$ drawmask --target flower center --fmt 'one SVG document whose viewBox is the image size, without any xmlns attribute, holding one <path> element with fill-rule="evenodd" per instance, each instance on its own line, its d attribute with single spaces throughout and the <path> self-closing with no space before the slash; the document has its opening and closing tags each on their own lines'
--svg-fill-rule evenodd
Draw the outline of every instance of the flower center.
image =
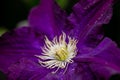
<svg viewBox="0 0 120 80">
<path fill-rule="evenodd" d="M 57 67 L 58 68 L 65 68 L 68 64 L 73 62 L 73 61 L 72 59 L 76 56 L 77 52 L 76 43 L 77 45 L 77 40 L 68 36 L 66 37 L 66 35 L 63 31 L 63 34 L 58 37 L 60 38 L 54 37 L 52 41 L 50 41 L 46 36 L 45 41 L 45 46 L 41 48 L 43 52 L 43 53 L 40 54 L 42 55 L 34 55 L 39 58 L 39 63 L 44 67 L 51 68 L 49 69 Z M 67 38 L 68 38 L 68 42 L 67 44 L 66 39 Z"/>
<path fill-rule="evenodd" d="M 57 51 L 55 55 L 55 58 L 60 61 L 65 61 L 67 59 L 69 52 L 68 54 L 67 48 L 61 47 L 63 48 L 59 48 L 61 49 Z"/>
</svg>

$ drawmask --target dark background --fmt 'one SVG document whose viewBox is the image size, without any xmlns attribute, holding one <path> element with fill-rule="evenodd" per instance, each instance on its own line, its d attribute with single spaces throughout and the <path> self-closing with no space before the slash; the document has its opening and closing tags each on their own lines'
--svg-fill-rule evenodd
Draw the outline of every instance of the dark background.
<svg viewBox="0 0 120 80">
<path fill-rule="evenodd" d="M 116 41 L 119 47 L 120 47 L 120 0 L 117 0 L 114 6 L 113 7 L 113 15 L 111 20 L 109 24 L 105 25 L 104 24 L 104 28 L 106 36 L 110 37 L 111 38 L 115 41 Z"/>
</svg>

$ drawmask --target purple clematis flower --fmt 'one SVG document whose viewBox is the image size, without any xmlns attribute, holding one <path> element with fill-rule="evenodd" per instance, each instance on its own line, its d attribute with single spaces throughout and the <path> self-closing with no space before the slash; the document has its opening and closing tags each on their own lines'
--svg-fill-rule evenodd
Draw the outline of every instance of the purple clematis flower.
<svg viewBox="0 0 120 80">
<path fill-rule="evenodd" d="M 6 33 L 1 37 L 0 38 L 0 71 L 1 71 L 5 74 L 6 74 L 8 80 L 109 80 L 110 77 L 115 74 L 119 74 L 120 72 L 120 63 L 119 65 L 120 57 L 120 50 L 117 46 L 115 42 L 114 42 L 110 39 L 104 36 L 102 29 L 102 25 L 108 23 L 112 15 L 112 5 L 113 1 L 111 0 L 81 0 L 73 6 L 73 11 L 69 16 L 62 10 L 60 8 L 54 1 L 55 0 L 41 0 L 39 5 L 32 9 L 29 15 L 28 22 L 29 20 L 29 27 L 23 27 Z"/>
</svg>

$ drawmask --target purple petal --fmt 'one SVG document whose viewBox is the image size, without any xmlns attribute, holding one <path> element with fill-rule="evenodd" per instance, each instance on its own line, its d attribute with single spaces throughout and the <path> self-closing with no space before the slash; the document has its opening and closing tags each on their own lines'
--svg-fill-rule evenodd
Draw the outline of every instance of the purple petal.
<svg viewBox="0 0 120 80">
<path fill-rule="evenodd" d="M 98 38 L 98 41 L 102 39 L 103 37 L 101 32 L 101 28 L 102 24 L 107 24 L 109 21 L 112 15 L 112 0 L 80 0 L 73 8 L 73 14 L 72 12 L 68 19 L 69 21 L 69 25 L 70 25 L 74 28 L 71 32 L 70 34 L 74 36 L 78 39 L 80 43 L 82 43 L 86 40 L 90 40 L 86 37 L 90 36 L 95 39 Z M 102 37 L 97 37 L 97 36 L 101 36 Z"/>
<path fill-rule="evenodd" d="M 76 59 L 74 63 L 70 64 L 65 73 L 65 74 L 62 72 L 58 72 L 54 74 L 49 71 L 48 72 L 46 75 L 41 78 L 41 74 L 37 73 L 35 77 L 34 75 L 31 79 L 40 80 L 60 80 L 58 79 L 63 80 L 109 80 L 110 77 L 115 74 L 119 74 L 120 72 L 120 68 L 115 65 L 108 62 L 107 64 L 106 61 L 99 59 L 101 58 L 97 58 L 91 57 L 93 58 L 80 58 Z"/>
<path fill-rule="evenodd" d="M 78 47 L 79 49 L 79 55 L 78 53 L 77 57 L 81 58 L 90 57 L 94 57 L 92 56 L 100 58 L 107 61 L 112 63 L 120 67 L 119 60 L 120 62 L 120 48 L 118 48 L 117 44 L 110 39 L 108 38 L 104 38 L 95 48 L 89 47 L 91 46 L 82 45 Z"/>
<path fill-rule="evenodd" d="M 108 38 L 105 38 L 94 50 L 94 51 L 89 54 L 94 54 L 94 56 L 102 59 L 108 61 L 106 62 L 110 62 L 120 67 L 120 62 L 119 64 L 120 58 L 120 48 L 118 48 L 117 44 Z"/>
<path fill-rule="evenodd" d="M 73 71 L 71 68 L 70 71 L 68 70 L 69 75 L 66 75 L 70 78 L 71 76 L 71 80 L 75 78 L 77 79 L 75 80 L 109 80 L 110 77 L 115 74 L 119 74 L 120 72 L 120 68 L 117 66 L 109 62 L 106 62 L 106 61 L 99 58 L 96 58 L 93 57 L 89 58 L 79 58 L 75 60 L 76 64 L 78 61 L 78 64 L 73 67 Z"/>
<path fill-rule="evenodd" d="M 28 58 L 29 59 L 25 58 L 21 58 L 17 63 L 13 64 L 9 67 L 8 79 L 11 80 L 37 80 L 36 77 L 38 74 L 39 76 L 39 80 L 45 76 L 46 76 L 46 74 L 50 73 L 50 70 L 46 69 L 47 68 L 42 67 L 38 64 Z"/>
<path fill-rule="evenodd" d="M 43 33 L 47 35 L 48 36 L 52 36 L 52 37 L 60 33 L 61 32 L 61 28 L 63 27 L 65 22 L 66 16 L 65 12 L 60 9 L 58 5 L 54 3 L 54 0 L 41 0 L 40 3 L 41 4 L 31 10 L 29 17 L 29 21 L 30 25 L 31 26 L 36 30 L 41 33 Z"/>
<path fill-rule="evenodd" d="M 37 61 L 34 55 L 39 54 L 41 54 L 41 50 L 40 47 L 43 46 L 44 42 L 43 41 L 43 36 L 41 35 L 36 35 L 38 34 L 34 32 L 31 28 L 27 27 L 22 27 L 24 28 L 14 30 L 5 34 L 1 37 L 0 38 L 0 70 L 3 70 L 1 71 L 6 72 L 8 67 L 12 64 L 16 62 L 21 58 L 24 57 L 28 57 L 30 59 L 35 60 Z"/>
<path fill-rule="evenodd" d="M 84 79 L 87 80 L 98 80 L 96 79 L 100 80 L 98 79 L 103 80 L 109 80 L 110 77 L 115 74 L 119 74 L 120 72 L 120 63 L 119 65 L 120 57 L 120 48 L 118 48 L 118 47 L 115 42 L 114 43 L 111 39 L 107 38 L 105 38 L 94 48 L 93 48 L 89 46 L 89 47 L 84 45 L 80 47 L 78 48 L 80 48 L 79 51 L 80 54 L 77 55 L 75 62 L 76 62 L 77 58 L 79 63 L 83 63 L 84 67 L 86 63 L 88 65 L 86 71 L 87 72 L 87 73 L 86 74 L 83 70 L 84 75 L 88 76 L 88 78 L 86 77 L 84 78 L 83 76 L 83 79 L 80 77 L 78 77 L 78 80 L 80 79 L 84 80 Z M 91 62 L 94 63 L 96 63 L 91 65 Z M 75 75 L 76 78 L 79 75 Z M 88 72 L 87 71 L 89 71 L 90 68 L 90 72 Z M 89 75 L 93 76 L 93 77 L 89 77 L 91 76 Z M 94 79 L 94 75 L 96 77 Z M 92 73 L 93 75 L 91 75 Z M 71 76 L 73 76 L 72 74 Z"/>
</svg>

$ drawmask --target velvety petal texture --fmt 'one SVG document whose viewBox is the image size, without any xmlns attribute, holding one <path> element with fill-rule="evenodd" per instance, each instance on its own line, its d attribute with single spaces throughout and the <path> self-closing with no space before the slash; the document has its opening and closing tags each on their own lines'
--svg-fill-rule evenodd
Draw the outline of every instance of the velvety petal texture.
<svg viewBox="0 0 120 80">
<path fill-rule="evenodd" d="M 39 76 L 39 80 L 44 77 L 47 75 L 45 74 L 47 74 L 51 71 L 46 69 L 47 68 L 42 67 L 38 64 L 34 62 L 34 61 L 27 58 L 21 58 L 17 63 L 13 64 L 8 68 L 9 70 L 8 76 L 8 80 L 37 80 L 36 77 L 38 74 Z"/>
<path fill-rule="evenodd" d="M 0 38 L 0 71 L 4 72 L 7 77 L 7 80 L 109 80 L 110 77 L 115 74 L 120 74 L 120 63 L 119 65 L 120 57 L 120 50 L 114 42 L 110 39 L 104 36 L 102 28 L 102 25 L 108 23 L 112 15 L 112 0 L 81 0 L 73 6 L 73 10 L 71 14 L 67 17 L 66 13 L 62 10 L 60 8 L 54 1 L 55 0 L 40 0 L 40 4 L 32 9 L 29 15 L 28 19 L 29 23 L 29 27 L 22 27 L 6 33 L 1 37 Z M 38 63 L 38 58 L 34 56 L 37 55 L 41 55 L 42 51 L 41 52 L 41 48 L 45 45 L 44 41 L 46 35 L 50 40 L 52 39 L 56 36 L 60 35 L 62 31 L 64 32 L 71 37 L 73 37 L 78 40 L 77 49 L 78 51 L 76 57 L 73 58 L 73 62 L 69 64 L 66 68 L 67 69 L 59 69 L 56 73 L 52 73 L 57 69 L 49 69 L 45 67 Z"/>
<path fill-rule="evenodd" d="M 73 11 L 68 18 L 69 22 L 69 25 L 73 27 L 74 27 L 71 32 L 71 36 L 72 35 L 77 38 L 78 38 L 79 42 L 82 43 L 86 41 L 87 40 L 94 39 L 92 40 L 98 39 L 98 41 L 99 43 L 99 39 L 100 41 L 103 37 L 102 33 L 104 32 L 101 30 L 101 26 L 104 24 L 108 23 L 112 15 L 112 0 L 81 0 L 73 7 Z M 97 42 L 97 41 L 93 41 L 93 42 Z"/>
</svg>

